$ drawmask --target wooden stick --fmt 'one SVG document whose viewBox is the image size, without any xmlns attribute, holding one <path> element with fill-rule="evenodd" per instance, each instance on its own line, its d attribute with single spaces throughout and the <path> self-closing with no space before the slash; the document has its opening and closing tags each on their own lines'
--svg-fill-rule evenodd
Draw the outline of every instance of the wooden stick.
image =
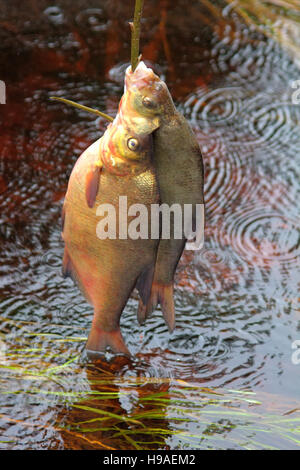
<svg viewBox="0 0 300 470">
<path fill-rule="evenodd" d="M 135 3 L 134 19 L 133 23 L 130 23 L 132 36 L 131 39 L 131 66 L 132 72 L 134 72 L 138 64 L 139 60 L 139 50 L 140 28 L 141 18 L 143 6 L 143 0 L 136 0 Z"/>
</svg>

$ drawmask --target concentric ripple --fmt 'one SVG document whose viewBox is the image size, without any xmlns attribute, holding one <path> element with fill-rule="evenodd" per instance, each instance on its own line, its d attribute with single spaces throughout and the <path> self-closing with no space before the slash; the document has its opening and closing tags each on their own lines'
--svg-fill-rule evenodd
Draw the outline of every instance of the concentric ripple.
<svg viewBox="0 0 300 470">
<path fill-rule="evenodd" d="M 89 8 L 81 11 L 77 14 L 75 19 L 78 25 L 87 29 L 94 32 L 98 32 L 106 30 L 108 25 L 108 22 L 101 8 Z"/>
<path fill-rule="evenodd" d="M 198 123 L 196 124 L 203 130 L 203 126 L 207 128 L 211 125 L 222 125 L 226 124 L 235 118 L 240 111 L 242 106 L 242 102 L 241 98 L 245 95 L 241 87 L 228 87 L 224 88 L 218 88 L 207 92 L 200 88 L 196 93 L 190 96 L 184 104 L 184 109 L 193 124 Z"/>
<path fill-rule="evenodd" d="M 266 210 L 264 207 L 252 207 L 239 212 L 228 215 L 226 219 L 226 236 L 236 251 L 248 262 L 260 265 L 268 265 L 272 263 L 288 263 L 294 265 L 299 264 L 300 254 L 300 222 L 282 214 Z"/>
<path fill-rule="evenodd" d="M 255 145 L 267 145 L 278 150 L 283 150 L 286 146 L 295 151 L 300 151 L 300 136 L 299 132 L 300 116 L 300 112 L 296 105 L 291 102 L 285 102 L 277 101 L 267 104 L 265 94 L 261 94 L 248 102 L 245 111 L 249 117 L 248 121 L 249 131 L 249 141 Z M 268 101 L 272 100 L 271 95 Z"/>
</svg>

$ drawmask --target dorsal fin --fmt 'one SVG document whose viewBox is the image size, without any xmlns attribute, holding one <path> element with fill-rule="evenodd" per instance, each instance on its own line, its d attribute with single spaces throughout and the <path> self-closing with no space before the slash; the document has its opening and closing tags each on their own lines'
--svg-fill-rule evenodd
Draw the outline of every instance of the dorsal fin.
<svg viewBox="0 0 300 470">
<path fill-rule="evenodd" d="M 146 306 L 150 297 L 150 296 L 154 273 L 154 263 L 153 263 L 149 266 L 142 272 L 138 278 L 136 283 L 136 287 L 138 291 L 142 301 Z"/>
<path fill-rule="evenodd" d="M 143 303 L 142 298 L 139 303 L 137 315 L 139 323 L 142 324 L 151 314 L 160 303 L 161 309 L 166 323 L 170 332 L 174 331 L 175 325 L 175 310 L 173 294 L 173 283 L 165 284 L 153 283 L 151 290 L 151 295 L 147 303 Z"/>
</svg>

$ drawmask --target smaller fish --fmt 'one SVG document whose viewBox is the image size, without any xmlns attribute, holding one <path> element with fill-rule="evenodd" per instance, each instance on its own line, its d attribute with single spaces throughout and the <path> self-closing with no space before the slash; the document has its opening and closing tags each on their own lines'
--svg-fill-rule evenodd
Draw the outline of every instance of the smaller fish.
<svg viewBox="0 0 300 470">
<path fill-rule="evenodd" d="M 196 218 L 197 208 L 201 207 L 203 223 L 204 225 L 204 207 L 203 184 L 204 173 L 202 155 L 196 138 L 187 121 L 182 114 L 177 111 L 166 84 L 149 68 L 141 61 L 134 72 L 128 66 L 125 77 L 125 92 L 121 102 L 119 112 L 128 126 L 153 133 L 154 149 L 153 162 L 157 174 L 161 203 L 167 204 L 169 208 L 174 204 L 180 205 L 182 215 L 184 211 L 184 205 L 190 205 L 192 209 L 190 233 L 194 232 L 196 225 Z M 181 226 L 181 237 L 177 238 L 174 234 L 175 224 L 172 218 L 171 223 L 171 236 L 167 239 L 161 239 L 159 243 L 154 275 L 150 298 L 146 305 L 141 299 L 138 311 L 138 319 L 141 324 L 160 303 L 166 324 L 171 332 L 175 326 L 175 310 L 173 296 L 174 277 L 176 268 L 187 241 Z"/>
</svg>

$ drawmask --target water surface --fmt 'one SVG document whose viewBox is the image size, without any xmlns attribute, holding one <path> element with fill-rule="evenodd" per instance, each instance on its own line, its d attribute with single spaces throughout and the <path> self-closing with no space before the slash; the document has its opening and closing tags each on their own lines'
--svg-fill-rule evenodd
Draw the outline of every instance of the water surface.
<svg viewBox="0 0 300 470">
<path fill-rule="evenodd" d="M 92 319 L 92 310 L 71 280 L 61 277 L 63 245 L 61 239 L 60 214 L 70 172 L 81 152 L 104 133 L 106 122 L 49 100 L 54 93 L 115 115 L 123 89 L 123 77 L 129 56 L 129 32 L 126 24 L 132 13 L 132 5 L 101 1 L 82 2 L 58 1 L 55 6 L 46 0 L 32 1 L 26 7 L 18 2 L 0 2 L 0 77 L 7 84 L 7 104 L 1 106 L 0 163 L 1 250 L 0 255 L 0 449 L 243 449 L 298 449 L 300 440 L 300 365 L 292 345 L 300 336 L 299 291 L 299 214 L 300 106 L 293 103 L 293 81 L 300 79 L 299 56 L 250 24 L 224 2 L 188 2 L 191 12 L 187 15 L 187 2 L 146 1 L 143 24 L 142 49 L 145 61 L 166 79 L 177 105 L 191 123 L 202 148 L 205 166 L 205 195 L 207 220 L 204 249 L 199 252 L 185 251 L 176 274 L 177 329 L 170 335 L 158 309 L 142 328 L 136 320 L 137 294 L 132 296 L 122 316 L 121 326 L 126 342 L 135 359 L 113 358 L 93 364 L 83 363 L 82 353 Z M 280 21 L 299 20 L 300 10 L 280 10 Z"/>
</svg>

